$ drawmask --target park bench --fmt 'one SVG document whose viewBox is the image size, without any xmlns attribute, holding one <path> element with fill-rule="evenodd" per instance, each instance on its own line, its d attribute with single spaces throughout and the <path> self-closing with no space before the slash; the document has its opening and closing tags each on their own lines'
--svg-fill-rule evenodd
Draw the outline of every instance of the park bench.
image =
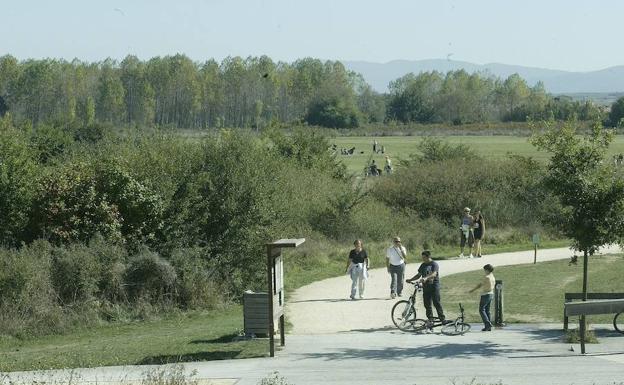
<svg viewBox="0 0 624 385">
<path fill-rule="evenodd" d="M 584 294 L 580 293 L 564 293 L 564 319 L 563 330 L 566 331 L 568 330 L 568 315 L 579 315 L 581 314 L 567 314 L 567 308 L 568 304 L 570 304 L 575 300 L 582 300 Z M 624 293 L 587 293 L 587 300 L 611 300 L 624 299 Z M 608 312 L 606 313 L 584 313 L 587 314 L 609 314 Z"/>
<path fill-rule="evenodd" d="M 598 314 L 615 314 L 624 312 L 624 298 L 622 299 L 606 299 L 577 302 L 566 302 L 564 305 L 564 315 L 566 318 L 570 316 L 581 316 L 579 319 L 579 331 L 581 350 L 581 354 L 585 354 L 586 325 L 584 316 Z M 618 330 L 616 323 L 617 315 L 614 319 L 614 327 Z"/>
</svg>

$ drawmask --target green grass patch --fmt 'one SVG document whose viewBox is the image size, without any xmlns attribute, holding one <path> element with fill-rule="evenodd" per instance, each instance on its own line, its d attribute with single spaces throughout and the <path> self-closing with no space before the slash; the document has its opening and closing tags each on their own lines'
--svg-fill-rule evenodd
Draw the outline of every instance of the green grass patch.
<svg viewBox="0 0 624 385">
<path fill-rule="evenodd" d="M 563 322 L 564 292 L 582 292 L 582 263 L 570 266 L 567 259 L 534 264 L 495 267 L 494 276 L 503 281 L 504 286 L 504 321 L 509 323 L 518 322 L 526 323 L 537 322 Z M 462 303 L 466 310 L 466 315 L 469 322 L 481 322 L 478 312 L 479 293 L 467 293 L 476 285 L 483 274 L 481 270 L 447 276 L 442 279 L 442 296 L 446 311 L 451 318 L 458 313 L 458 303 Z M 624 255 L 597 256 L 589 258 L 588 292 L 624 292 Z M 611 324 L 614 315 L 593 315 L 587 317 L 589 324 Z M 570 318 L 570 325 L 578 324 L 578 318 Z"/>
<path fill-rule="evenodd" d="M 330 143 L 335 143 L 339 150 L 342 146 L 347 149 L 355 147 L 354 155 L 338 155 L 349 171 L 358 175 L 363 174 L 364 168 L 372 159 L 383 169 L 385 155 L 389 155 L 394 165 L 400 167 L 400 158 L 407 158 L 409 154 L 418 153 L 418 146 L 424 137 L 418 136 L 359 136 L 354 137 L 338 137 L 330 139 Z M 538 150 L 528 142 L 528 136 L 488 136 L 476 135 L 474 136 L 445 136 L 441 138 L 452 144 L 462 144 L 472 147 L 476 153 L 488 159 L 500 159 L 506 157 L 508 153 L 525 156 L 529 156 L 542 161 L 547 161 L 548 153 Z M 624 136 L 617 135 L 609 148 L 608 156 L 624 152 Z M 378 146 L 385 146 L 385 154 L 373 154 L 372 145 L 374 140 L 378 140 Z"/>
<path fill-rule="evenodd" d="M 22 340 L 4 337 L 0 337 L 0 371 L 14 371 L 121 365 L 157 364 L 268 356 L 268 339 L 235 340 L 243 327 L 242 306 L 229 306 L 222 310 L 173 316 L 162 320 L 127 324 L 103 326 L 80 331 L 67 335 L 61 335 Z"/>
</svg>

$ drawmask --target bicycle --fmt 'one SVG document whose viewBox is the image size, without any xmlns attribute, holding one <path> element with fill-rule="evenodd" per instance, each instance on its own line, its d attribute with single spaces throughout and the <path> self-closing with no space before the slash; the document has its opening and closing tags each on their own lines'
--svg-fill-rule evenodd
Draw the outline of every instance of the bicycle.
<svg viewBox="0 0 624 385">
<path fill-rule="evenodd" d="M 470 330 L 471 326 L 470 324 L 464 322 L 464 309 L 461 303 L 459 303 L 460 312 L 460 316 L 458 316 L 455 320 L 442 326 L 441 332 L 446 335 L 462 335 Z"/>
<path fill-rule="evenodd" d="M 416 294 L 422 291 L 422 284 L 419 280 L 410 284 L 414 285 L 414 291 L 407 300 L 400 300 L 392 308 L 391 313 L 392 321 L 397 328 L 402 331 L 414 331 L 423 330 L 426 326 L 426 321 L 421 319 L 417 319 L 416 304 Z"/>
<path fill-rule="evenodd" d="M 434 327 L 442 326 L 441 332 L 446 335 L 460 335 L 469 331 L 471 327 L 470 324 L 464 322 L 464 309 L 460 302 L 460 316 L 453 321 L 442 321 L 438 318 L 434 318 L 430 320 L 421 319 L 417 318 L 416 299 L 416 295 L 422 291 L 422 284 L 419 280 L 413 283 L 415 288 L 410 297 L 406 300 L 400 300 L 394 305 L 391 311 L 391 316 L 394 324 L 400 331 L 421 331 L 426 330 L 433 331 Z"/>
<path fill-rule="evenodd" d="M 616 314 L 615 315 L 613 321 L 613 325 L 616 331 L 620 333 L 624 334 L 624 312 L 620 312 Z"/>
</svg>

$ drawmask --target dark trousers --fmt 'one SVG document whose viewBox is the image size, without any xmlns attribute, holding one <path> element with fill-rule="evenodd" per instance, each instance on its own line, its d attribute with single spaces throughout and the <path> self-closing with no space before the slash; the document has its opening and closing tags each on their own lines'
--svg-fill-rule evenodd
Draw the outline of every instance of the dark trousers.
<svg viewBox="0 0 624 385">
<path fill-rule="evenodd" d="M 493 294 L 485 294 L 480 297 L 479 309 L 479 313 L 486 329 L 491 329 L 492 326 L 490 312 L 490 305 L 493 298 Z"/>
<path fill-rule="evenodd" d="M 426 310 L 426 315 L 428 319 L 433 319 L 432 303 L 436 310 L 439 319 L 443 321 L 445 318 L 442 306 L 440 300 L 441 299 L 440 292 L 440 287 L 437 285 L 425 285 L 423 289 L 423 300 L 424 306 Z"/>
</svg>

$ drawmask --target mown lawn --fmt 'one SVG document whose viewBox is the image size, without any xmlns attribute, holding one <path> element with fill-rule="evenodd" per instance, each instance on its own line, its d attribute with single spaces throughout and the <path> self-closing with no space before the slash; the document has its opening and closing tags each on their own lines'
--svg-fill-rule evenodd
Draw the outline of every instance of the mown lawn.
<svg viewBox="0 0 624 385">
<path fill-rule="evenodd" d="M 173 316 L 163 320 L 99 327 L 77 331 L 71 334 L 21 340 L 4 336 L 0 338 L 0 371 L 13 371 L 142 364 L 153 364 L 258 357 L 268 355 L 268 339 L 257 339 L 236 341 L 235 337 L 243 327 L 242 306 L 230 306 L 224 310 Z"/>
<path fill-rule="evenodd" d="M 394 165 L 400 166 L 400 158 L 407 158 L 409 154 L 418 152 L 418 145 L 423 138 L 419 136 L 382 136 L 380 137 L 341 137 L 331 138 L 329 142 L 337 145 L 339 151 L 341 147 L 348 149 L 355 146 L 355 151 L 353 155 L 341 155 L 337 156 L 347 165 L 348 170 L 359 175 L 363 172 L 365 166 L 372 160 L 383 168 L 385 155 L 389 155 Z M 540 152 L 528 142 L 528 137 L 512 136 L 448 136 L 439 138 L 454 144 L 464 144 L 473 148 L 477 154 L 490 159 L 498 159 L 506 157 L 508 153 L 532 157 L 538 160 L 547 160 L 548 154 L 544 152 Z M 624 153 L 624 136 L 617 136 L 609 149 L 609 155 Z M 373 140 L 378 140 L 378 146 L 385 146 L 385 154 L 373 154 L 372 149 Z"/>
<path fill-rule="evenodd" d="M 528 323 L 537 322 L 563 322 L 563 304 L 565 292 L 582 292 L 582 262 L 580 258 L 577 265 L 568 266 L 568 259 L 535 264 L 495 267 L 494 276 L 504 282 L 504 321 Z M 479 297 L 478 293 L 466 293 L 469 289 L 473 288 L 484 273 L 478 271 L 451 275 L 442 279 L 442 293 L 444 309 L 452 318 L 458 314 L 458 302 L 464 305 L 469 322 L 481 322 L 477 309 Z M 624 254 L 590 257 L 588 287 L 588 292 L 624 292 Z M 587 316 L 590 323 L 612 323 L 613 315 Z M 570 318 L 570 324 L 578 323 L 578 318 Z"/>
</svg>

